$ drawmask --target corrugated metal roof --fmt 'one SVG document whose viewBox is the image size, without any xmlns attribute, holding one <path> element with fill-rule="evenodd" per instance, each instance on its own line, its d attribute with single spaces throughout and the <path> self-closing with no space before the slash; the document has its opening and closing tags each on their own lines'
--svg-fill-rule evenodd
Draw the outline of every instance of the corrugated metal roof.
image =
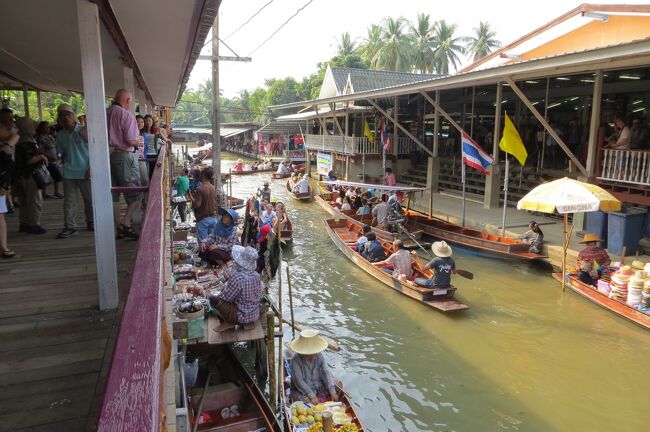
<svg viewBox="0 0 650 432">
<path fill-rule="evenodd" d="M 355 69 L 345 68 L 348 73 L 348 81 L 351 86 L 351 92 L 355 93 L 382 88 L 387 87 L 411 83 L 440 77 L 443 75 L 409 73 L 373 70 Z"/>
<path fill-rule="evenodd" d="M 255 132 L 257 133 L 270 134 L 279 134 L 281 133 L 287 135 L 297 134 L 301 133 L 301 127 L 303 128 L 302 133 L 306 132 L 304 129 L 305 126 L 303 122 L 298 120 L 292 121 L 286 121 L 280 122 L 273 120 Z"/>
</svg>

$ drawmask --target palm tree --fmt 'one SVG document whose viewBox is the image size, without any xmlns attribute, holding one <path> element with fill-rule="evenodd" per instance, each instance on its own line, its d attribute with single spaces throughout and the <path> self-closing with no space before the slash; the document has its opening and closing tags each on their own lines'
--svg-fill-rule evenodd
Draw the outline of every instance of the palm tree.
<svg viewBox="0 0 650 432">
<path fill-rule="evenodd" d="M 380 46 L 376 54 L 377 60 L 377 64 L 381 69 L 395 71 L 407 71 L 411 69 L 411 45 L 410 36 L 404 31 L 407 26 L 407 21 L 402 17 L 395 19 L 391 17 L 386 17 L 383 23 Z"/>
<path fill-rule="evenodd" d="M 341 39 L 337 41 L 337 56 L 343 57 L 348 56 L 354 54 L 357 48 L 355 42 L 351 38 L 349 32 L 346 32 L 341 35 Z"/>
<path fill-rule="evenodd" d="M 466 51 L 472 59 L 474 61 L 486 56 L 495 48 L 501 47 L 501 42 L 496 39 L 496 31 L 492 30 L 490 24 L 487 22 L 480 22 L 478 29 L 473 27 L 474 35 L 463 38 L 463 39 L 466 44 Z"/>
<path fill-rule="evenodd" d="M 372 24 L 368 31 L 367 37 L 365 38 L 363 43 L 359 46 L 359 52 L 363 59 L 369 64 L 371 68 L 378 68 L 377 53 L 381 45 L 382 31 L 382 27 L 376 24 Z"/>
<path fill-rule="evenodd" d="M 454 70 L 458 68 L 460 61 L 459 55 L 465 52 L 464 46 L 460 45 L 462 38 L 453 36 L 457 28 L 457 24 L 447 24 L 444 19 L 436 23 L 434 35 L 434 60 L 435 68 L 438 73 L 445 74 L 449 74 L 449 65 L 453 66 Z"/>
<path fill-rule="evenodd" d="M 429 73 L 433 71 L 434 63 L 433 65 L 434 37 L 435 23 L 431 24 L 429 14 L 417 13 L 416 25 L 411 24 L 410 27 L 412 43 L 412 55 L 413 67 L 421 73 Z"/>
</svg>

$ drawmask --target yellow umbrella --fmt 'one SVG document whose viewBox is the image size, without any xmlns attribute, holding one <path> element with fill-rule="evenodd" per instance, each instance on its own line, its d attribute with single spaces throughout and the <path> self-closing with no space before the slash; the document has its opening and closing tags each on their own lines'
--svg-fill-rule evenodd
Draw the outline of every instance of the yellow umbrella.
<svg viewBox="0 0 650 432">
<path fill-rule="evenodd" d="M 621 207 L 621 202 L 608 192 L 598 186 L 582 182 L 565 177 L 560 179 L 539 185 L 523 197 L 518 203 L 517 208 L 521 210 L 527 210 L 548 213 L 555 213 L 564 214 L 564 220 L 563 235 L 564 239 L 562 269 L 562 276 L 563 291 L 565 287 L 566 265 L 566 253 L 573 228 L 567 233 L 568 213 L 599 211 L 619 211 Z"/>
</svg>

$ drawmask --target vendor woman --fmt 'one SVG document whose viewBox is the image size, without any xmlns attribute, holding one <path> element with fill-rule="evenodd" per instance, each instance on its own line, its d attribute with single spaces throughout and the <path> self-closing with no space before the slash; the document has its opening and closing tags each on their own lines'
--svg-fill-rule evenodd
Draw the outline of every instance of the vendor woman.
<svg viewBox="0 0 650 432">
<path fill-rule="evenodd" d="M 220 219 L 215 225 L 213 230 L 210 234 L 201 244 L 199 256 L 204 260 L 213 265 L 217 264 L 221 265 L 231 260 L 231 251 L 233 246 L 240 243 L 236 225 L 238 215 L 233 209 L 220 209 Z"/>
<path fill-rule="evenodd" d="M 576 270 L 581 281 L 591 285 L 596 285 L 600 273 L 598 269 L 604 266 L 610 266 L 611 260 L 605 249 L 596 244 L 603 241 L 596 234 L 590 233 L 586 233 L 583 239 L 580 243 L 586 244 L 586 247 L 579 252 L 577 261 Z"/>
<path fill-rule="evenodd" d="M 335 378 L 329 371 L 322 352 L 327 348 L 328 344 L 314 329 L 304 329 L 297 338 L 290 343 L 290 349 L 296 354 L 290 359 L 291 377 L 291 396 L 293 401 L 301 401 L 314 404 L 327 401 L 338 401 Z"/>
</svg>

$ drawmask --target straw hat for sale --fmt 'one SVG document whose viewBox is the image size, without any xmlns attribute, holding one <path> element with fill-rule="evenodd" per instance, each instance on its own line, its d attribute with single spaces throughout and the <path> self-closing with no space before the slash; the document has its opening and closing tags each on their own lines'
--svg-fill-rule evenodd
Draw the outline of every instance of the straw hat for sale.
<svg viewBox="0 0 650 432">
<path fill-rule="evenodd" d="M 634 276 L 630 278 L 628 286 L 630 288 L 635 288 L 639 289 L 643 288 L 645 280 L 636 276 Z"/>
<path fill-rule="evenodd" d="M 318 331 L 313 329 L 303 329 L 300 333 L 299 337 L 295 339 L 290 343 L 290 347 L 293 352 L 304 355 L 310 355 L 317 354 L 324 351 L 327 348 L 328 344 L 326 340 L 318 335 Z"/>
<path fill-rule="evenodd" d="M 233 245 L 231 253 L 233 260 L 243 268 L 247 270 L 252 271 L 256 270 L 257 265 L 258 253 L 255 249 L 249 246 L 244 247 L 239 245 Z"/>
<path fill-rule="evenodd" d="M 632 268 L 639 270 L 644 270 L 645 265 L 646 264 L 638 260 L 634 260 L 631 265 Z"/>
<path fill-rule="evenodd" d="M 445 241 L 438 241 L 433 243 L 431 247 L 432 251 L 436 256 L 441 257 L 450 257 L 452 254 L 452 250 Z"/>
<path fill-rule="evenodd" d="M 582 241 L 579 242 L 582 243 L 599 242 L 603 242 L 603 240 L 599 238 L 596 234 L 592 233 L 585 233 L 585 234 Z"/>
<path fill-rule="evenodd" d="M 650 263 L 646 263 L 644 267 L 644 271 L 649 274 L 650 274 Z"/>
</svg>

